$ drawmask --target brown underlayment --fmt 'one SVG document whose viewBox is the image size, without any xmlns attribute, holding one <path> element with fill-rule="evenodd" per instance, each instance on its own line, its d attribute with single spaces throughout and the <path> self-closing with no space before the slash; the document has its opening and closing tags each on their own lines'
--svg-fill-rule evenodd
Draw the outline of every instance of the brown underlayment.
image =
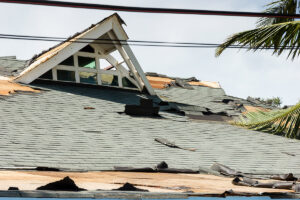
<svg viewBox="0 0 300 200">
<path fill-rule="evenodd" d="M 261 111 L 266 112 L 271 110 L 262 107 L 254 106 L 244 105 L 244 108 L 247 110 L 242 114 L 245 114 L 249 112 L 256 112 Z"/>
<path fill-rule="evenodd" d="M 167 85 L 169 85 L 173 82 L 175 82 L 175 80 L 170 78 L 158 77 L 146 76 L 151 86 L 156 89 L 163 89 L 167 87 Z M 187 83 L 191 84 L 189 85 L 198 86 L 202 86 L 214 88 L 221 88 L 220 84 L 218 82 L 206 81 L 192 81 Z"/>
<path fill-rule="evenodd" d="M 98 190 L 96 189 L 108 190 L 115 189 L 128 182 L 140 188 L 149 190 L 151 192 L 183 192 L 192 191 L 196 193 L 202 193 L 221 194 L 225 191 L 232 189 L 236 192 L 260 193 L 265 192 L 293 192 L 290 190 L 285 190 L 262 188 L 239 186 L 233 185 L 231 182 L 233 178 L 220 177 L 212 175 L 196 174 L 181 174 L 159 173 L 124 172 L 53 172 L 31 171 L 0 171 L 0 190 L 6 190 L 10 187 L 17 187 L 21 190 L 34 190 L 38 187 L 61 179 L 67 176 L 74 180 L 78 187 L 84 188 L 88 190 Z"/>
<path fill-rule="evenodd" d="M 23 86 L 17 83 L 11 82 L 13 81 L 5 80 L 0 80 L 0 95 L 2 95 L 7 96 L 16 92 L 17 91 L 33 92 L 36 93 L 40 91 L 31 88 L 27 86 Z"/>
</svg>

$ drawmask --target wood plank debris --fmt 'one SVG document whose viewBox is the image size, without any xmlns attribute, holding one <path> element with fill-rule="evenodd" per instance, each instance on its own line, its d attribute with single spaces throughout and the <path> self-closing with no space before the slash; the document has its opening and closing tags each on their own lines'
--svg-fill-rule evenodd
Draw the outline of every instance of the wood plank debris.
<svg viewBox="0 0 300 200">
<path fill-rule="evenodd" d="M 196 151 L 196 149 L 194 148 L 187 148 L 181 147 L 177 145 L 173 142 L 170 142 L 170 141 L 166 139 L 161 137 L 158 137 L 154 139 L 156 141 L 162 144 L 172 148 L 176 148 L 189 151 Z"/>
</svg>

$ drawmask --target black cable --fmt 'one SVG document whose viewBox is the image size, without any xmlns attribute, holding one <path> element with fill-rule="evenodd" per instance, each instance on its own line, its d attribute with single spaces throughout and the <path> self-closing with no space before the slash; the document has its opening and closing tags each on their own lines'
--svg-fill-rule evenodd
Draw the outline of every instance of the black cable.
<svg viewBox="0 0 300 200">
<path fill-rule="evenodd" d="M 177 47 L 194 48 L 215 48 L 218 46 L 214 46 L 210 45 L 208 46 L 202 45 L 168 45 L 150 44 L 129 44 L 131 43 L 124 44 L 120 43 L 123 45 L 140 46 L 157 47 Z M 33 38 L 13 37 L 3 36 L 0 36 L 1 39 L 7 39 L 24 40 L 42 41 L 53 42 L 64 42 L 81 43 L 91 43 L 91 42 L 83 41 L 68 41 L 55 39 L 51 39 Z M 92 42 L 93 44 L 114 44 L 114 42 Z M 237 48 L 241 48 L 239 47 L 234 47 Z"/>
<path fill-rule="evenodd" d="M 289 15 L 285 14 L 268 13 L 252 12 L 230 11 L 204 10 L 182 9 L 158 8 L 145 7 L 123 6 L 112 5 L 98 4 L 85 3 L 69 2 L 60 1 L 38 0 L 0 0 L 0 3 L 7 3 L 28 4 L 32 5 L 53 6 L 64 7 L 75 8 L 96 9 L 100 10 L 104 10 L 121 11 L 128 12 L 151 13 L 155 13 L 176 14 L 209 15 L 235 16 L 248 17 L 255 17 L 288 18 L 300 18 L 300 15 L 298 14 Z"/>
<path fill-rule="evenodd" d="M 208 46 L 212 45 L 213 46 L 217 46 L 221 44 L 211 43 L 204 43 L 186 42 L 172 42 L 160 41 L 134 40 L 122 40 L 104 39 L 86 38 L 77 38 L 76 40 L 84 41 L 84 42 L 103 41 L 115 42 L 126 43 L 145 43 L 160 44 L 164 44 L 183 45 L 204 45 Z M 68 39 L 69 38 L 59 37 L 52 37 L 40 36 L 26 35 L 22 35 L 4 34 L 0 34 L 1 37 L 11 37 L 30 38 L 36 38 L 54 40 L 62 40 L 64 41 Z M 232 46 L 236 46 L 238 45 L 234 45 Z"/>
<path fill-rule="evenodd" d="M 98 44 L 115 44 L 114 40 L 110 42 L 108 41 L 93 42 L 93 40 L 87 41 L 80 41 L 80 38 L 76 39 L 76 41 L 72 41 L 60 39 L 52 39 L 49 37 L 43 37 L 23 36 L 16 36 L 18 35 L 8 36 L 10 35 L 5 36 L 4 34 L 0 34 L 0 39 L 5 39 L 26 40 L 37 41 L 58 42 L 66 42 L 79 43 L 83 43 L 90 44 L 88 43 Z M 216 48 L 220 45 L 219 44 L 215 44 L 197 43 L 192 43 L 195 44 L 202 44 L 200 45 L 177 45 L 181 43 L 178 43 L 173 45 L 167 44 L 161 44 L 141 43 L 137 44 L 133 43 L 122 43 L 122 41 L 117 41 L 119 42 L 123 45 L 139 46 L 156 47 L 171 47 L 192 48 Z M 248 49 L 249 49 L 249 46 L 237 45 L 232 45 L 226 48 Z M 276 49 L 273 47 L 262 47 L 258 49 Z M 291 46 L 286 46 L 285 49 L 289 49 L 294 48 Z"/>
</svg>

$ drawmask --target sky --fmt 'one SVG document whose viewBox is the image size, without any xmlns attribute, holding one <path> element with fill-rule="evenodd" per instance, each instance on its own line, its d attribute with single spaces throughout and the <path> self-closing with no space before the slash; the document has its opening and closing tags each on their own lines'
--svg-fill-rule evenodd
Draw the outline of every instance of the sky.
<svg viewBox="0 0 300 200">
<path fill-rule="evenodd" d="M 143 47 L 131 46 L 132 49 L 145 72 L 154 72 L 179 77 L 195 77 L 200 80 L 219 82 L 225 91 L 229 95 L 245 98 L 249 96 L 266 98 L 281 97 L 284 105 L 293 105 L 300 101 L 300 68 L 299 57 L 293 61 L 286 59 L 286 55 L 279 56 L 273 56 L 270 50 L 255 52 L 255 53 L 243 50 L 231 49 L 226 50 L 220 57 L 215 57 L 215 49 L 180 48 L 160 47 Z M 235 33 L 255 28 L 257 18 L 218 16 L 160 14 L 117 12 L 126 23 L 125 30 L 131 40 L 142 40 L 180 42 L 221 43 L 229 36 Z M 10 34 L 67 37 L 86 28 L 115 12 L 109 11 L 24 5 L 0 3 L 0 34 Z M 67 1 L 106 4 L 130 6 L 173 8 L 218 10 L 260 12 L 270 0 L 159 0 L 71 0 Z M 29 59 L 34 55 L 56 44 L 56 42 L 28 41 L 0 39 L 0 56 L 7 56 L 16 55 L 18 59 Z"/>
</svg>

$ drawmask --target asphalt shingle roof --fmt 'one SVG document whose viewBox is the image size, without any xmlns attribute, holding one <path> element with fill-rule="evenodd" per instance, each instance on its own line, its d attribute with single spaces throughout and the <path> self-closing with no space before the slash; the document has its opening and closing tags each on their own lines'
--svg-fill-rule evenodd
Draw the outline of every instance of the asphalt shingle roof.
<svg viewBox="0 0 300 200">
<path fill-rule="evenodd" d="M 0 57 L 0 75 L 9 76 L 13 76 L 13 75 L 18 73 L 24 69 L 27 65 L 27 61 L 25 60 L 19 60 L 14 56 L 9 56 L 7 57 Z"/>
<path fill-rule="evenodd" d="M 116 166 L 151 167 L 162 161 L 166 161 L 170 167 L 196 169 L 200 166 L 209 167 L 215 162 L 219 162 L 228 166 L 244 172 L 281 173 L 293 172 L 300 175 L 300 141 L 239 128 L 225 123 L 221 123 L 201 121 L 190 121 L 184 116 L 160 111 L 162 118 L 135 117 L 124 114 L 124 104 L 138 104 L 141 94 L 115 90 L 107 90 L 60 85 L 35 85 L 46 89 L 38 94 L 17 94 L 0 100 L 1 119 L 0 124 L 0 168 L 24 166 L 28 167 L 37 166 L 55 167 L 76 170 L 109 170 Z M 158 136 L 173 141 L 179 146 L 187 148 L 197 148 L 194 152 L 168 147 L 153 141 Z M 171 93 L 158 92 L 173 97 L 177 95 L 173 89 Z M 201 105 L 201 99 L 196 98 L 188 100 Z M 96 109 L 84 109 L 84 107 L 92 107 Z M 185 100 L 175 99 L 186 104 Z M 195 92 L 199 90 L 187 90 Z"/>
</svg>

